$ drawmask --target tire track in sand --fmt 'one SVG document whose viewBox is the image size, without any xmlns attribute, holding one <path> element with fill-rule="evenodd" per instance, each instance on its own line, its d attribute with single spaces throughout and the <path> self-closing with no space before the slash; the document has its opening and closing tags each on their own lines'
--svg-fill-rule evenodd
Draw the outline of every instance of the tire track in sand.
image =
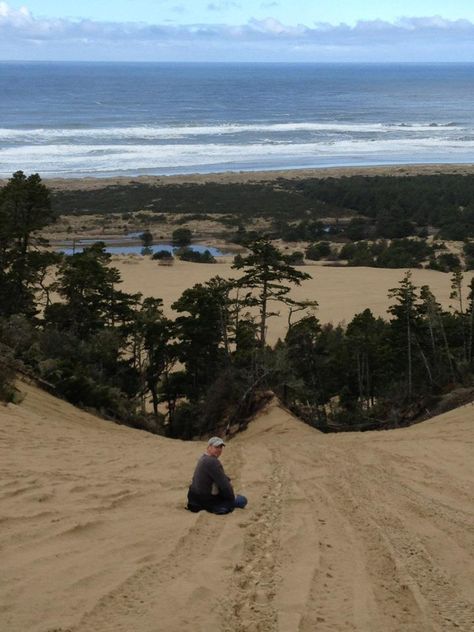
<svg viewBox="0 0 474 632">
<path fill-rule="evenodd" d="M 298 632 L 344 632 L 354 630 L 368 632 L 372 630 L 370 622 L 378 608 L 371 581 L 366 571 L 366 557 L 360 546 L 356 532 L 327 490 L 318 481 L 311 481 L 311 488 L 306 492 L 311 503 L 318 536 L 318 560 L 315 566 L 308 595 L 303 606 Z M 385 560 L 382 556 L 379 564 L 386 564 Z M 385 630 L 391 629 L 386 625 Z"/>
<path fill-rule="evenodd" d="M 240 525 L 244 530 L 243 547 L 241 558 L 234 566 L 230 581 L 229 596 L 221 609 L 224 622 L 221 632 L 276 632 L 278 628 L 277 613 L 275 606 L 275 598 L 278 580 L 278 556 L 280 544 L 280 533 L 283 475 L 282 468 L 276 454 L 272 450 L 270 463 L 271 473 L 267 479 L 261 502 L 249 520 L 245 519 Z"/>
<path fill-rule="evenodd" d="M 203 511 L 194 516 L 186 513 L 186 517 L 195 521 L 180 538 L 175 541 L 173 547 L 163 559 L 157 562 L 143 561 L 143 565 L 131 574 L 125 581 L 98 600 L 92 610 L 83 617 L 77 626 L 66 632 L 132 632 L 136 629 L 142 632 L 171 632 L 170 624 L 174 632 L 185 630 L 199 630 L 200 606 L 209 622 L 209 612 L 218 608 L 220 590 L 218 573 L 228 573 L 227 569 L 222 567 L 222 555 L 232 557 L 233 553 L 227 550 L 226 531 L 231 525 L 225 522 L 225 517 L 212 515 Z M 225 467 L 238 479 L 242 463 L 241 448 L 235 446 Z M 208 565 L 211 558 L 217 571 L 203 577 L 201 561 Z M 162 627 L 160 616 L 167 620 L 167 624 Z M 193 609 L 187 610 L 188 602 L 193 602 Z M 201 604 L 196 610 L 196 602 Z"/>
<path fill-rule="evenodd" d="M 474 605 L 462 599 L 446 572 L 438 565 L 417 533 L 406 526 L 401 516 L 407 516 L 406 508 L 403 512 L 389 502 L 384 504 L 378 522 L 397 554 L 400 565 L 404 568 L 407 575 L 406 585 L 417 594 L 425 610 L 429 612 L 433 625 L 439 625 L 442 630 L 454 629 L 463 632 L 472 632 L 474 628 Z M 465 534 L 472 532 L 472 523 L 469 528 L 466 514 L 452 507 L 435 502 L 429 503 L 426 498 L 422 498 L 407 487 L 396 485 L 395 473 L 388 464 L 383 467 L 375 467 L 377 479 L 388 493 L 388 499 L 409 500 L 412 505 L 411 509 L 419 522 L 422 516 L 425 520 L 429 517 L 432 529 L 435 525 L 443 530 L 446 535 L 450 534 L 450 523 L 457 526 L 461 516 Z"/>
<path fill-rule="evenodd" d="M 131 632 L 135 629 L 154 631 L 161 629 L 155 615 L 163 608 L 171 608 L 172 604 L 168 603 L 167 595 L 174 592 L 173 586 L 178 585 L 190 573 L 190 569 L 198 567 L 200 560 L 207 557 L 222 528 L 212 515 L 201 513 L 197 518 L 195 524 L 178 540 L 173 548 L 164 559 L 156 563 L 145 563 L 128 577 L 125 581 L 98 600 L 93 609 L 82 618 L 78 625 L 72 628 L 71 632 Z M 175 591 L 179 594 L 179 589 Z"/>
<path fill-rule="evenodd" d="M 432 630 L 442 632 L 443 628 L 431 625 L 415 591 L 410 590 L 406 570 L 400 562 L 400 557 L 376 518 L 383 501 L 372 494 L 372 485 L 380 492 L 377 479 L 370 479 L 367 495 L 371 499 L 366 503 L 359 479 L 368 477 L 363 467 L 345 450 L 326 445 L 324 450 L 316 450 L 304 467 L 314 471 L 318 465 L 322 475 L 303 479 L 300 466 L 294 463 L 292 477 L 300 477 L 300 484 L 311 503 L 318 534 L 319 559 L 313 574 L 310 590 L 304 606 L 299 632 L 350 632 L 378 632 L 382 629 L 388 632 L 418 632 Z"/>
<path fill-rule="evenodd" d="M 379 615 L 383 615 L 384 604 L 396 627 L 387 624 L 387 629 L 444 632 L 451 630 L 470 632 L 474 629 L 474 606 L 464 601 L 450 583 L 448 576 L 429 553 L 417 534 L 404 521 L 406 510 L 399 503 L 405 500 L 403 492 L 390 469 L 389 463 L 366 467 L 354 462 L 340 467 L 341 476 L 331 481 L 331 494 L 342 508 L 367 555 L 366 569 L 372 572 L 372 582 L 379 607 Z M 384 570 L 381 562 L 385 559 L 387 563 Z"/>
</svg>

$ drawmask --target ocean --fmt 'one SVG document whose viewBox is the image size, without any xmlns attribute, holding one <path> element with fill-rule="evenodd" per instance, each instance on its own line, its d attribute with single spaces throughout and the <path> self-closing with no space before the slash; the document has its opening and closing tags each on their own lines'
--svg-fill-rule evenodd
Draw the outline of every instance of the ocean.
<svg viewBox="0 0 474 632">
<path fill-rule="evenodd" d="M 40 173 L 41 177 L 134 176 L 344 166 L 426 163 L 471 163 L 474 157 L 474 64 L 182 64 L 160 63 L 47 63 L 5 62 L 0 63 L 0 177 L 7 177 L 17 170 Z"/>
</svg>

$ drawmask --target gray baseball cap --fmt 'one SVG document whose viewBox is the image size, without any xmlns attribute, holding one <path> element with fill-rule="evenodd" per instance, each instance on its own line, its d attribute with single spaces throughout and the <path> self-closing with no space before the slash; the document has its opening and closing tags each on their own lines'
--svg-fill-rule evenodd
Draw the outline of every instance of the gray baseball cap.
<svg viewBox="0 0 474 632">
<path fill-rule="evenodd" d="M 215 436 L 213 437 L 211 437 L 208 441 L 208 446 L 212 446 L 216 447 L 225 446 L 225 442 L 219 437 Z"/>
</svg>

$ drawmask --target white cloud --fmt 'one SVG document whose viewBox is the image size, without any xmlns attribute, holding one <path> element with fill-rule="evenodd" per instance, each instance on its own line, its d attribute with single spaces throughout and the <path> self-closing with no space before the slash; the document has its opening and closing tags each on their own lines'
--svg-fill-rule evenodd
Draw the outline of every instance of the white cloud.
<svg viewBox="0 0 474 632">
<path fill-rule="evenodd" d="M 31 21 L 32 17 L 27 7 L 23 6 L 16 10 L 12 8 L 5 2 L 0 2 L 0 24 L 5 21 L 18 25 L 27 21 Z"/>
<path fill-rule="evenodd" d="M 289 37 L 297 37 L 308 29 L 305 27 L 289 27 L 284 25 L 279 21 L 274 18 L 270 17 L 262 20 L 251 19 L 248 24 L 248 29 L 255 31 L 264 35 L 273 35 Z"/>
<path fill-rule="evenodd" d="M 218 2 L 213 2 L 208 4 L 207 7 L 208 10 L 218 12 L 229 10 L 227 9 L 241 8 L 240 4 L 231 0 L 222 0 Z"/>
<path fill-rule="evenodd" d="M 318 23 L 311 25 L 287 26 L 271 16 L 263 20 L 252 19 L 246 24 L 235 26 L 220 24 L 198 24 L 184 25 L 106 22 L 87 20 L 53 19 L 35 18 L 26 7 L 16 10 L 4 2 L 0 2 L 0 57 L 5 58 L 69 59 L 60 52 L 74 53 L 77 59 L 91 58 L 95 49 L 98 59 L 103 58 L 107 42 L 108 55 L 119 60 L 128 59 L 123 55 L 132 55 L 131 59 L 172 59 L 183 60 L 242 59 L 313 61 L 408 61 L 453 60 L 474 61 L 474 24 L 467 20 L 448 20 L 439 16 L 410 18 L 404 17 L 392 23 L 380 20 L 360 21 L 354 25 Z M 233 2 L 216 2 L 215 7 Z"/>
</svg>

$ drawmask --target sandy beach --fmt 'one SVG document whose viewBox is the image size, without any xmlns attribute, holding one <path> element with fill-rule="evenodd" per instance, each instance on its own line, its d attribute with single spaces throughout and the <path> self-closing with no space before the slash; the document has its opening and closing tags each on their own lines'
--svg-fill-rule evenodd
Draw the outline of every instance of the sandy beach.
<svg viewBox="0 0 474 632">
<path fill-rule="evenodd" d="M 256 171 L 228 171 L 220 173 L 200 173 L 169 176 L 153 176 L 147 175 L 131 177 L 127 176 L 106 177 L 54 178 L 44 178 L 44 183 L 53 190 L 96 189 L 111 186 L 138 183 L 154 185 L 193 183 L 197 184 L 209 182 L 222 183 L 246 183 L 268 181 L 274 181 L 279 178 L 292 179 L 339 177 L 348 177 L 356 175 L 377 176 L 401 176 L 451 174 L 474 175 L 474 164 L 457 164 L 443 163 L 441 164 L 408 164 L 359 167 L 333 167 L 323 168 Z M 0 180 L 1 187 L 7 180 Z"/>
<path fill-rule="evenodd" d="M 1 465 L 1 549 L 0 606 L 2 629 L 9 632 L 171 632 L 218 630 L 224 632 L 348 632 L 423 632 L 472 631 L 474 622 L 473 459 L 472 404 L 411 428 L 363 434 L 324 435 L 303 424 L 274 402 L 242 433 L 227 443 L 222 459 L 237 489 L 249 497 L 249 507 L 224 517 L 205 513 L 191 514 L 184 509 L 185 494 L 195 462 L 206 444 L 171 440 L 102 421 L 28 385 L 20 385 L 27 396 L 21 405 L 0 406 Z"/>
</svg>

